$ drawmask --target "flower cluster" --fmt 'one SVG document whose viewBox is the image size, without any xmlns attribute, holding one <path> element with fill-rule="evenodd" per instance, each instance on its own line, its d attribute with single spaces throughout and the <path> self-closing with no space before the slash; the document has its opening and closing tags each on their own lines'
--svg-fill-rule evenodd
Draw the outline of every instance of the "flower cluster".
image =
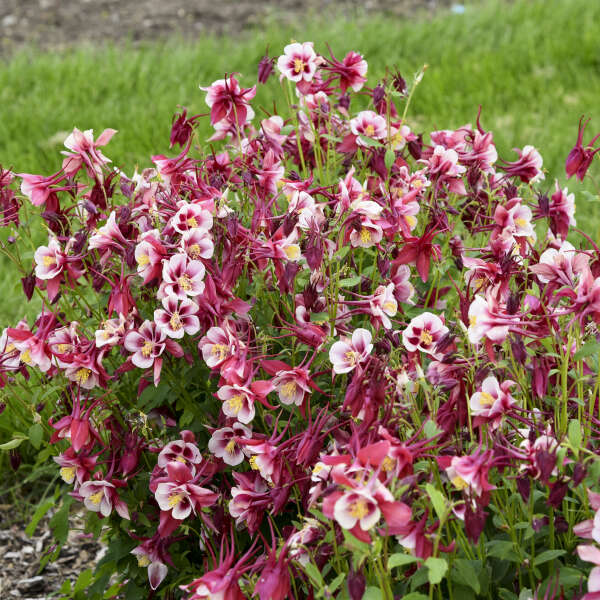
<svg viewBox="0 0 600 600">
<path fill-rule="evenodd" d="M 22 263 L 24 294 L 40 296 L 44 307 L 33 323 L 22 320 L 0 337 L 0 383 L 6 390 L 55 384 L 60 391 L 51 401 L 47 433 L 62 478 L 95 520 L 108 525 L 108 544 L 120 545 L 112 564 L 124 587 L 148 585 L 166 598 L 204 599 L 362 597 L 367 586 L 388 599 L 439 585 L 439 597 L 515 597 L 526 584 L 535 594 L 582 594 L 587 577 L 585 561 L 594 563 L 587 598 L 595 598 L 600 588 L 600 549 L 577 544 L 577 535 L 600 541 L 597 519 L 583 520 L 600 506 L 596 491 L 599 468 L 598 364 L 600 308 L 600 248 L 583 233 L 566 238 L 576 225 L 574 195 L 557 184 L 545 194 L 542 156 L 532 145 L 518 149 L 516 161 L 499 160 L 492 134 L 480 125 L 430 132 L 428 141 L 406 120 L 409 99 L 424 73 L 417 73 L 410 89 L 398 72 L 367 88 L 367 62 L 358 52 L 326 57 L 309 42 L 289 44 L 278 59 L 262 58 L 258 83 L 266 85 L 276 64 L 288 112 L 259 114 L 252 106 L 257 86 L 241 88 L 242 75 L 228 74 L 205 88 L 213 141 L 223 141 L 219 152 L 195 144 L 200 115 L 174 118 L 170 144 L 182 148 L 177 157 L 152 156 L 153 166 L 127 176 L 100 151 L 116 132 L 72 131 L 61 169 L 49 177 L 0 170 L 5 225 L 24 238 L 28 230 L 15 227 L 21 214 L 40 206 L 50 238 L 34 252 L 32 264 Z M 567 161 L 567 174 L 583 178 L 597 150 L 581 145 L 583 129 Z M 19 180 L 21 196 L 10 188 Z"/>
</svg>

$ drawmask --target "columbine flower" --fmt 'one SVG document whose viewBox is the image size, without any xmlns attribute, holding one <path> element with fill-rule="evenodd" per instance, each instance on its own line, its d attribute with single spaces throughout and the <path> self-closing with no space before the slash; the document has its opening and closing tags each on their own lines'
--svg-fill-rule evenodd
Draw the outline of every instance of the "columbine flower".
<svg viewBox="0 0 600 600">
<path fill-rule="evenodd" d="M 44 280 L 50 280 L 60 276 L 66 263 L 67 258 L 61 247 L 59 242 L 54 237 L 49 241 L 48 246 L 41 246 L 35 251 L 34 258 L 36 264 L 35 273 L 38 278 Z"/>
<path fill-rule="evenodd" d="M 600 147 L 594 149 L 594 145 L 600 137 L 600 132 L 584 147 L 582 143 L 583 139 L 583 135 L 589 119 L 582 124 L 584 117 L 582 116 L 579 123 L 578 134 L 575 146 L 570 152 L 566 160 L 565 167 L 567 178 L 571 178 L 574 174 L 579 181 L 583 181 L 595 154 L 600 151 Z"/>
<path fill-rule="evenodd" d="M 250 454 L 238 440 L 240 438 L 250 438 L 252 434 L 251 430 L 240 423 L 236 422 L 230 427 L 224 427 L 214 431 L 208 443 L 208 448 L 217 458 L 221 458 L 227 465 L 235 466 L 243 462 L 244 458 Z"/>
<path fill-rule="evenodd" d="M 177 461 L 188 466 L 193 471 L 196 465 L 202 463 L 202 457 L 196 444 L 194 434 L 190 431 L 181 431 L 181 440 L 175 440 L 165 445 L 159 454 L 157 462 L 159 467 L 164 468 L 172 461 Z"/>
<path fill-rule="evenodd" d="M 298 84 L 302 91 L 308 91 L 308 84 L 312 81 L 317 69 L 319 63 L 318 58 L 314 50 L 312 41 L 301 43 L 293 43 L 284 47 L 284 54 L 279 57 L 277 61 L 277 66 L 282 76 Z"/>
<path fill-rule="evenodd" d="M 449 331 L 438 316 L 430 312 L 426 312 L 412 319 L 407 328 L 403 331 L 402 336 L 404 346 L 410 352 L 421 351 L 435 357 L 440 356 L 436 349 L 437 344 Z"/>
<path fill-rule="evenodd" d="M 498 343 L 502 343 L 506 338 L 511 327 L 519 324 L 519 317 L 508 315 L 500 311 L 499 307 L 493 305 L 491 298 L 485 299 L 481 295 L 476 295 L 469 308 L 468 314 L 469 320 L 468 336 L 471 343 L 479 343 L 484 336 L 493 342 Z"/>
<path fill-rule="evenodd" d="M 373 348 L 372 339 L 372 335 L 367 329 L 359 328 L 353 332 L 351 342 L 346 338 L 334 343 L 331 348 L 329 354 L 330 361 L 333 365 L 333 371 L 338 374 L 347 373 L 355 369 L 357 365 L 363 362 L 367 359 Z"/>
<path fill-rule="evenodd" d="M 72 153 L 63 152 L 66 156 L 62 166 L 66 175 L 73 176 L 81 167 L 84 164 L 90 177 L 96 178 L 100 181 L 103 181 L 102 166 L 111 162 L 98 148 L 107 144 L 117 131 L 113 129 L 105 129 L 95 142 L 93 138 L 93 130 L 90 129 L 83 132 L 74 127 L 73 132 L 66 138 L 64 144 Z"/>
<path fill-rule="evenodd" d="M 205 259 L 209 259 L 213 256 L 214 250 L 214 244 L 210 235 L 204 229 L 192 229 L 185 232 L 182 236 L 180 246 L 189 257 L 194 260 Z"/>
<path fill-rule="evenodd" d="M 520 178 L 523 183 L 535 183 L 546 178 L 542 171 L 543 159 L 539 152 L 531 145 L 526 145 L 522 150 L 514 149 L 519 155 L 519 160 L 512 162 L 503 162 L 501 168 L 505 171 L 507 175 Z"/>
<path fill-rule="evenodd" d="M 392 325 L 389 317 L 394 317 L 397 312 L 398 305 L 394 294 L 395 288 L 394 284 L 391 283 L 386 286 L 378 286 L 369 302 L 370 309 L 371 313 L 376 320 L 381 321 L 385 329 L 391 329 Z"/>
<path fill-rule="evenodd" d="M 498 427 L 504 414 L 510 410 L 516 403 L 515 399 L 510 394 L 509 389 L 515 385 L 515 381 L 507 380 L 500 384 L 494 376 L 490 376 L 484 380 L 479 391 L 475 392 L 471 397 L 470 402 L 471 413 L 476 417 L 474 423 L 476 426 L 480 423 L 484 423 L 489 422 L 493 429 Z"/>
<path fill-rule="evenodd" d="M 361 135 L 374 140 L 380 140 L 385 138 L 387 134 L 387 124 L 385 118 L 370 110 L 366 110 L 358 113 L 358 115 L 350 121 L 351 132 L 356 136 L 356 145 L 365 147 L 369 145 L 360 138 Z"/>
<path fill-rule="evenodd" d="M 108 517 L 112 511 L 113 507 L 122 518 L 129 520 L 129 514 L 127 506 L 118 496 L 114 484 L 103 480 L 85 481 L 80 487 L 78 492 L 84 500 L 84 505 L 89 511 L 100 512 L 102 516 Z"/>
<path fill-rule="evenodd" d="M 155 497 L 161 511 L 169 513 L 172 518 L 178 521 L 186 519 L 192 512 L 196 514 L 201 507 L 210 506 L 215 503 L 219 495 L 207 489 L 192 483 L 192 474 L 188 467 L 174 460 L 166 465 L 169 481 L 159 483 L 156 488 Z"/>
<path fill-rule="evenodd" d="M 200 323 L 197 315 L 199 306 L 189 299 L 180 300 L 175 296 L 168 296 L 162 299 L 163 309 L 156 309 L 154 312 L 154 320 L 158 327 L 170 337 L 175 339 L 179 339 L 183 338 L 184 334 L 193 335 L 200 330 Z"/>
<path fill-rule="evenodd" d="M 205 285 L 203 281 L 205 273 L 205 267 L 201 261 L 194 260 L 190 260 L 186 254 L 180 253 L 173 256 L 167 261 L 163 263 L 162 277 L 163 279 L 163 292 L 167 295 L 171 295 L 183 300 L 188 296 L 199 296 L 204 290 Z"/>
<path fill-rule="evenodd" d="M 197 204 L 192 204 L 185 202 L 180 202 L 178 211 L 171 219 L 169 223 L 176 231 L 182 234 L 190 230 L 199 229 L 206 232 L 212 229 L 213 223 L 213 218 L 211 213 L 204 208 Z"/>
<path fill-rule="evenodd" d="M 308 370 L 300 367 L 290 370 L 282 370 L 278 371 L 272 381 L 274 387 L 278 394 L 280 402 L 285 405 L 289 405 L 294 404 L 300 407 L 304 400 L 305 395 L 310 392 L 310 379 Z"/>
<path fill-rule="evenodd" d="M 254 112 L 248 102 L 254 98 L 256 91 L 256 86 L 249 88 L 241 88 L 235 77 L 232 75 L 214 82 L 208 87 L 204 87 L 200 86 L 200 89 L 207 92 L 206 103 L 211 109 L 211 124 L 214 125 L 222 121 L 226 121 L 230 124 L 235 124 L 239 127 L 243 126 L 246 122 L 251 120 L 254 116 Z"/>
<path fill-rule="evenodd" d="M 488 472 L 490 467 L 491 451 L 480 453 L 476 451 L 473 455 L 461 456 L 455 456 L 451 458 L 450 466 L 445 468 L 448 477 L 453 485 L 460 490 L 470 489 L 475 495 L 480 496 L 485 492 L 495 488 L 488 481 Z"/>
<path fill-rule="evenodd" d="M 254 395 L 251 390 L 245 387 L 237 385 L 225 385 L 218 390 L 217 397 L 223 401 L 222 409 L 224 414 L 229 417 L 237 419 L 241 423 L 247 424 L 252 421 L 255 415 L 254 400 Z"/>
<path fill-rule="evenodd" d="M 376 501 L 367 491 L 360 490 L 352 490 L 342 495 L 335 504 L 334 509 L 334 516 L 339 525 L 345 529 L 353 529 L 357 523 L 364 532 L 370 529 L 380 520 L 381 512 Z"/>
</svg>

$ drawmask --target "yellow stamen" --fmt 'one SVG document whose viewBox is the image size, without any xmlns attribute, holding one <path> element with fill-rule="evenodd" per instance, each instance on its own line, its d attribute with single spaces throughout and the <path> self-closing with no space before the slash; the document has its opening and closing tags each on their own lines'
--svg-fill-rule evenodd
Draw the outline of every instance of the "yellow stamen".
<svg viewBox="0 0 600 600">
<path fill-rule="evenodd" d="M 26 364 L 30 364 L 32 360 L 30 350 L 28 349 L 21 353 L 20 358 L 21 361 Z"/>
<path fill-rule="evenodd" d="M 383 309 L 388 312 L 393 313 L 391 312 L 396 312 L 396 307 L 395 303 L 389 301 L 383 304 Z"/>
<path fill-rule="evenodd" d="M 419 342 L 427 346 L 431 345 L 433 338 L 430 332 L 426 330 L 422 330 L 421 334 L 420 335 Z"/>
<path fill-rule="evenodd" d="M 43 265 L 47 267 L 48 267 L 56 264 L 56 260 L 55 258 L 51 256 L 46 255 L 42 257 Z"/>
<path fill-rule="evenodd" d="M 148 556 L 146 555 L 137 555 L 137 558 L 138 566 L 144 568 L 142 567 L 147 567 L 151 562 Z"/>
<path fill-rule="evenodd" d="M 187 223 L 189 227 L 196 228 L 198 227 L 198 223 L 195 217 L 191 217 L 187 219 Z"/>
<path fill-rule="evenodd" d="M 451 481 L 456 488 L 460 490 L 466 489 L 469 485 L 463 478 L 458 475 L 456 475 Z"/>
<path fill-rule="evenodd" d="M 188 251 L 188 255 L 189 254 L 191 258 L 196 259 L 201 258 L 201 250 L 199 245 L 197 244 L 193 244 L 189 247 Z"/>
<path fill-rule="evenodd" d="M 367 228 L 363 227 L 360 232 L 360 239 L 363 244 L 366 244 L 371 242 L 371 233 Z"/>
<path fill-rule="evenodd" d="M 229 406 L 233 413 L 236 415 L 239 413 L 243 406 L 243 396 L 241 395 L 234 395 L 229 401 Z"/>
<path fill-rule="evenodd" d="M 154 345 L 152 341 L 148 340 L 144 342 L 144 343 L 141 350 L 142 355 L 146 358 L 150 357 L 152 353 Z"/>
<path fill-rule="evenodd" d="M 5 349 L 5 353 L 9 353 L 15 350 L 16 348 L 14 344 L 12 342 L 8 344 Z"/>
<path fill-rule="evenodd" d="M 170 326 L 172 330 L 177 331 L 181 329 L 183 325 L 182 324 L 179 314 L 176 312 L 172 314 L 170 321 Z"/>
<path fill-rule="evenodd" d="M 524 228 L 527 226 L 527 221 L 523 218 L 518 218 L 514 220 L 516 221 L 515 222 L 519 227 Z"/>
<path fill-rule="evenodd" d="M 171 494 L 169 497 L 168 503 L 169 507 L 175 507 L 182 500 L 183 496 L 183 494 L 178 493 L 180 494 Z"/>
<path fill-rule="evenodd" d="M 193 286 L 192 285 L 191 278 L 186 274 L 185 274 L 180 277 L 179 277 L 177 281 L 180 287 L 186 292 L 192 290 Z"/>
<path fill-rule="evenodd" d="M 175 459 L 175 460 L 184 464 L 186 463 L 186 462 L 185 458 L 181 456 L 177 456 Z"/>
<path fill-rule="evenodd" d="M 345 353 L 345 357 L 348 362 L 353 366 L 357 363 L 358 353 L 354 351 L 349 351 Z"/>
<path fill-rule="evenodd" d="M 71 350 L 71 345 L 69 344 L 62 343 L 57 345 L 57 352 L 61 354 L 63 354 Z"/>
<path fill-rule="evenodd" d="M 382 470 L 387 472 L 393 470 L 395 466 L 396 462 L 396 461 L 388 456 L 386 456 L 382 462 L 381 465 Z"/>
<path fill-rule="evenodd" d="M 137 263 L 141 266 L 145 266 L 150 263 L 150 259 L 148 255 L 144 254 L 143 254 L 136 258 Z"/>
<path fill-rule="evenodd" d="M 297 387 L 295 382 L 293 381 L 289 381 L 289 382 L 283 385 L 281 389 L 281 394 L 286 398 L 291 398 L 295 396 Z"/>
<path fill-rule="evenodd" d="M 375 133 L 375 129 L 373 125 L 371 124 L 365 128 L 365 135 L 371 137 L 369 136 L 373 136 Z"/>
<path fill-rule="evenodd" d="M 299 58 L 295 58 L 294 61 L 294 72 L 297 74 L 304 70 L 305 66 L 305 64 L 303 60 Z"/>
<path fill-rule="evenodd" d="M 289 245 L 284 248 L 284 252 L 286 255 L 288 259 L 293 260 L 297 259 L 300 255 L 300 250 L 299 246 L 295 244 L 290 244 L 292 245 Z"/>
<path fill-rule="evenodd" d="M 225 447 L 225 451 L 229 454 L 234 454 L 236 450 L 236 445 L 235 440 L 230 440 Z"/>
<path fill-rule="evenodd" d="M 75 468 L 73 467 L 62 467 L 60 470 L 60 475 L 63 480 L 67 483 L 72 483 L 74 479 L 75 475 Z"/>
<path fill-rule="evenodd" d="M 495 401 L 492 395 L 486 392 L 482 392 L 480 396 L 480 404 L 484 405 L 485 406 L 489 406 L 493 405 L 494 401 Z"/>
<path fill-rule="evenodd" d="M 405 216 L 405 220 L 407 224 L 411 229 L 415 227 L 417 223 L 417 219 L 413 216 L 411 215 L 407 215 L 409 216 Z"/>
<path fill-rule="evenodd" d="M 228 349 L 226 345 L 222 344 L 214 344 L 211 349 L 211 355 L 214 355 L 212 356 L 218 355 L 219 359 L 220 360 L 224 360 L 227 355 Z"/>
<path fill-rule="evenodd" d="M 368 506 L 366 500 L 361 498 L 353 503 L 350 508 L 350 512 L 351 516 L 359 520 L 363 518 L 369 514 Z"/>
<path fill-rule="evenodd" d="M 250 465 L 253 470 L 259 470 L 260 468 L 257 463 L 257 457 L 256 455 L 252 455 L 254 456 L 250 457 L 249 462 Z"/>
<path fill-rule="evenodd" d="M 471 326 L 475 326 L 477 322 L 477 318 L 475 315 L 471 315 L 469 318 L 470 327 Z"/>
<path fill-rule="evenodd" d="M 81 368 L 76 372 L 75 377 L 75 381 L 80 382 L 78 383 L 83 384 L 88 380 L 91 373 L 91 370 L 86 368 Z"/>
<path fill-rule="evenodd" d="M 103 490 L 101 490 L 91 495 L 90 496 L 89 498 L 93 504 L 97 505 L 101 502 L 103 495 Z"/>
</svg>

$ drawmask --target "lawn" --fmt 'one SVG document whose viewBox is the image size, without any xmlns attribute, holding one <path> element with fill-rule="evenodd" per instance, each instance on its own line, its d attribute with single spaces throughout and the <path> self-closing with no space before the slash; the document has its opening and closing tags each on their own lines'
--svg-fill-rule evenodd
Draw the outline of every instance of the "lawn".
<svg viewBox="0 0 600 600">
<path fill-rule="evenodd" d="M 313 17 L 290 28 L 274 21 L 261 31 L 249 32 L 238 38 L 201 38 L 193 43 L 172 41 L 131 47 L 80 48 L 52 53 L 27 48 L 5 59 L 0 74 L 0 164 L 17 172 L 50 173 L 60 168 L 62 142 L 73 126 L 98 132 L 109 126 L 119 131 L 105 153 L 129 174 L 137 166 L 147 166 L 151 154 L 167 153 L 171 116 L 179 103 L 193 112 L 205 112 L 204 93 L 197 89 L 233 70 L 241 72 L 243 85 L 255 82 L 257 64 L 268 45 L 275 56 L 289 39 L 313 40 L 323 53 L 327 41 L 338 57 L 355 48 L 368 58 L 371 85 L 383 74 L 384 65 L 394 65 L 408 77 L 424 64 L 430 65 L 411 105 L 408 119 L 413 129 L 454 128 L 469 122 L 474 123 L 479 104 L 483 105 L 482 124 L 493 131 L 502 158 L 514 160 L 511 148 L 533 143 L 542 153 L 548 173 L 546 183 L 550 190 L 555 176 L 564 185 L 564 160 L 576 137 L 577 123 L 582 113 L 593 117 L 588 136 L 600 129 L 600 115 L 596 113 L 600 94 L 600 48 L 596 25 L 600 20 L 600 3 L 587 0 L 533 0 L 526 2 L 467 2 L 464 14 L 440 13 L 433 18 L 420 17 L 413 22 L 382 18 L 361 19 L 359 14 L 352 22 L 330 19 L 325 27 Z M 599 236 L 600 209 L 585 192 L 593 189 L 590 184 L 570 183 L 577 196 L 577 217 L 588 233 Z M 22 304 L 10 300 L 18 292 L 13 271 L 6 265 L 1 280 L 6 295 L 0 324 L 5 325 L 21 315 Z M 257 108 L 268 94 L 260 90 L 254 103 Z M 207 118 L 203 123 L 208 138 L 209 128 Z M 279 85 L 274 77 L 267 86 Z"/>
</svg>

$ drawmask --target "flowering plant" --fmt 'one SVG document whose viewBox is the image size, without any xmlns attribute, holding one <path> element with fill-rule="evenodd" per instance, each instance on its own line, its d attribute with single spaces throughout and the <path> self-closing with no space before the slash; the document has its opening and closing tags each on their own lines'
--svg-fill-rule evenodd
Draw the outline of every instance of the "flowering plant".
<svg viewBox="0 0 600 600">
<path fill-rule="evenodd" d="M 230 74 L 203 88 L 220 151 L 195 144 L 198 116 L 175 115 L 170 144 L 182 147 L 176 157 L 152 156 L 153 167 L 127 175 L 100 151 L 116 132 L 72 131 L 61 169 L 48 177 L 0 170 L 2 224 L 19 240 L 2 248 L 22 269 L 25 296 L 39 296 L 44 307 L 34 322 L 20 321 L 0 337 L 0 381 L 9 405 L 29 406 L 23 391 L 37 400 L 46 388 L 45 408 L 37 406 L 35 430 L 47 434 L 42 458 L 53 456 L 64 482 L 62 507 L 78 500 L 88 510 L 88 531 L 104 537 L 108 547 L 86 597 L 221 599 L 345 598 L 600 597 L 600 548 L 579 538 L 600 542 L 598 372 L 600 304 L 600 248 L 576 226 L 574 195 L 558 185 L 546 195 L 541 155 L 526 145 L 512 162 L 499 160 L 492 134 L 480 125 L 430 132 L 429 143 L 411 129 L 407 108 L 424 71 L 407 84 L 400 74 L 388 75 L 374 88 L 366 87 L 367 61 L 355 51 L 341 59 L 318 54 L 311 42 L 289 44 L 277 60 L 266 57 L 259 64 L 258 83 L 267 84 L 276 63 L 287 110 L 258 117 L 252 105 L 257 86 L 242 88 L 240 75 Z M 31 206 L 40 207 L 49 238 L 28 257 L 18 248 L 30 236 Z M 567 174 L 583 179 L 596 151 L 582 145 L 582 128 L 567 161 Z M 2 446 L 13 449 L 33 434 L 18 433 Z"/>
</svg>

